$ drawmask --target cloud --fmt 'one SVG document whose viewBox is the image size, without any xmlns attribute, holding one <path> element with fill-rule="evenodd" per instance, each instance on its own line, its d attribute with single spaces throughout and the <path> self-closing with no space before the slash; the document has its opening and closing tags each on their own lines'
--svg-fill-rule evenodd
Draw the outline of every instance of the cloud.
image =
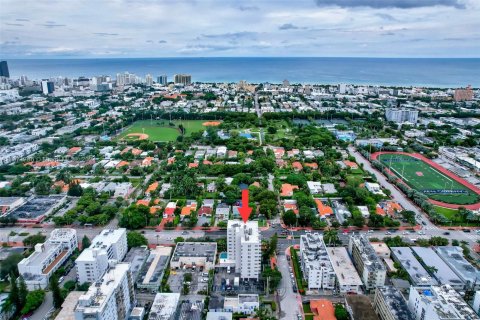
<svg viewBox="0 0 480 320">
<path fill-rule="evenodd" d="M 120 34 L 116 33 L 108 33 L 100 32 L 96 32 L 92 34 L 95 34 L 93 35 L 102 36 L 117 36 Z"/>
<path fill-rule="evenodd" d="M 146 40 L 146 43 L 153 43 L 153 40 Z"/>
<path fill-rule="evenodd" d="M 227 33 L 219 34 L 203 34 L 199 37 L 213 39 L 220 39 L 218 38 L 225 39 L 235 39 L 235 40 L 240 38 L 253 37 L 258 34 L 256 32 L 242 31 L 240 32 Z"/>
<path fill-rule="evenodd" d="M 258 11 L 259 9 L 258 7 L 254 6 L 240 6 L 238 9 L 242 11 Z"/>
<path fill-rule="evenodd" d="M 377 13 L 374 15 L 384 20 L 389 21 L 399 21 L 396 18 L 389 14 L 381 13 Z"/>
<path fill-rule="evenodd" d="M 453 7 L 460 9 L 464 9 L 465 5 L 459 0 L 314 0 L 318 6 L 336 6 L 345 8 L 352 7 L 359 7 L 382 8 L 399 8 L 404 9 L 424 7 L 442 6 Z"/>
<path fill-rule="evenodd" d="M 181 53 L 195 53 L 213 51 L 226 51 L 234 49 L 238 48 L 236 47 L 238 46 L 224 45 L 204 44 L 198 44 L 196 45 L 189 45 L 179 51 Z"/>
<path fill-rule="evenodd" d="M 53 21 L 46 21 L 46 23 L 41 25 L 48 28 L 64 27 L 67 25 L 63 24 L 58 24 Z"/>
<path fill-rule="evenodd" d="M 31 21 L 28 19 L 23 18 L 19 18 L 17 19 L 16 20 L 16 21 L 25 22 Z"/>
<path fill-rule="evenodd" d="M 24 26 L 24 24 L 16 23 L 5 23 L 5 25 L 14 26 Z"/>
<path fill-rule="evenodd" d="M 168 42 L 165 40 L 159 40 L 158 43 L 160 44 L 164 44 Z"/>
<path fill-rule="evenodd" d="M 287 23 L 285 24 L 284 24 L 280 26 L 279 25 L 279 30 L 292 30 L 299 29 L 299 27 L 294 25 L 295 24 Z"/>
</svg>

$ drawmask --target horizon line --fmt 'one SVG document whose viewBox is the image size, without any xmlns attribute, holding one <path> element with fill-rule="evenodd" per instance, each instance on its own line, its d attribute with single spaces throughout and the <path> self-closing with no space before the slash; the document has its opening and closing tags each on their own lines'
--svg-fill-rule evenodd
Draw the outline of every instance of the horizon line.
<svg viewBox="0 0 480 320">
<path fill-rule="evenodd" d="M 6 58 L 1 58 L 2 61 L 7 60 L 52 60 L 56 59 L 73 60 L 77 59 L 94 60 L 123 59 L 249 59 L 247 58 L 256 59 L 260 58 L 269 59 L 289 59 L 296 58 L 325 59 L 480 59 L 480 57 L 432 57 L 428 56 L 416 57 L 377 57 L 373 56 L 369 57 L 365 56 L 200 56 L 192 57 L 178 56 L 150 57 L 147 56 L 143 57 L 101 57 L 63 57 L 38 57 Z"/>
</svg>

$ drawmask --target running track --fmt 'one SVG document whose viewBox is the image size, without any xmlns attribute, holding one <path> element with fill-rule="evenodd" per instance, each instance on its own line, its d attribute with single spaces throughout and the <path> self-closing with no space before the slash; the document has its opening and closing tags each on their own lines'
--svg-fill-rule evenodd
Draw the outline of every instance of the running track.
<svg viewBox="0 0 480 320">
<path fill-rule="evenodd" d="M 420 160 L 428 164 L 446 176 L 452 179 L 466 187 L 480 196 L 480 189 L 472 184 L 449 171 L 435 162 L 427 158 L 422 155 L 417 153 L 395 152 L 376 152 L 371 155 L 371 159 L 378 161 L 378 156 L 385 154 L 400 154 L 409 156 Z M 435 205 L 439 206 L 453 209 L 457 209 L 461 207 L 471 210 L 475 210 L 480 209 L 480 202 L 474 204 L 466 205 L 461 205 L 445 203 L 437 200 L 429 199 L 429 202 Z"/>
</svg>

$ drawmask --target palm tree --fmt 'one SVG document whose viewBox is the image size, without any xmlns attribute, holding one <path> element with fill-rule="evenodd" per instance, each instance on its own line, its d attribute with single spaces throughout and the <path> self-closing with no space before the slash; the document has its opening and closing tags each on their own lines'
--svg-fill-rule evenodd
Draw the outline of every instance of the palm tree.
<svg viewBox="0 0 480 320">
<path fill-rule="evenodd" d="M 324 233 L 323 238 L 324 236 L 324 240 L 328 245 L 329 246 L 333 243 L 335 246 L 338 241 L 339 241 L 338 234 L 336 229 L 327 229 Z"/>
</svg>

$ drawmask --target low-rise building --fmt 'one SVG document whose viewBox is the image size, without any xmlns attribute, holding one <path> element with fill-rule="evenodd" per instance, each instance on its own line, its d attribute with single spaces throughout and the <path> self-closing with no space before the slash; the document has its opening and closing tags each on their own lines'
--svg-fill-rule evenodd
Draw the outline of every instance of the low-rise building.
<svg viewBox="0 0 480 320">
<path fill-rule="evenodd" d="M 303 276 L 307 282 L 309 290 L 327 289 L 332 290 L 335 285 L 335 273 L 328 255 L 326 246 L 323 240 L 323 235 L 316 233 L 308 233 L 300 237 L 300 259 Z"/>
<path fill-rule="evenodd" d="M 411 247 L 415 254 L 422 260 L 424 265 L 431 269 L 430 273 L 438 282 L 440 284 L 447 284 L 456 290 L 462 290 L 465 288 L 465 284 L 437 254 L 432 248 L 420 247 Z"/>
<path fill-rule="evenodd" d="M 127 263 L 120 263 L 116 264 L 112 264 L 110 268 L 101 279 L 92 284 L 87 291 L 78 299 L 78 303 L 75 309 L 75 320 L 88 320 L 92 319 L 101 320 L 121 320 L 127 318 L 136 302 L 136 299 L 130 271 L 130 265 Z"/>
<path fill-rule="evenodd" d="M 259 296 L 256 294 L 240 294 L 236 297 L 225 297 L 224 302 L 224 311 L 236 313 L 250 314 L 260 307 Z"/>
<path fill-rule="evenodd" d="M 44 289 L 48 287 L 50 277 L 70 256 L 77 247 L 78 249 L 78 242 L 76 230 L 65 228 L 53 230 L 45 243 L 39 243 L 35 245 L 35 250 L 29 257 L 25 258 L 18 263 L 18 269 L 20 274 L 24 279 L 29 290 Z"/>
<path fill-rule="evenodd" d="M 168 266 L 172 249 L 171 247 L 157 246 L 155 249 L 151 250 L 150 254 L 147 260 L 139 274 L 136 284 L 137 288 L 150 290 L 154 292 L 157 292 L 162 280 L 165 271 Z"/>
<path fill-rule="evenodd" d="M 409 310 L 407 303 L 400 291 L 393 286 L 386 286 L 382 287 L 378 287 L 375 292 L 374 303 L 374 308 L 381 320 L 414 320 L 413 316 Z"/>
<path fill-rule="evenodd" d="M 232 312 L 214 311 L 210 311 L 207 313 L 206 320 L 232 320 L 233 318 L 233 314 Z"/>
<path fill-rule="evenodd" d="M 464 258 L 463 253 L 463 249 L 460 247 L 451 246 L 451 247 L 446 246 L 444 247 L 436 247 L 435 250 L 439 256 L 457 275 L 465 284 L 466 288 L 471 289 L 480 290 L 480 271 L 476 268 Z"/>
<path fill-rule="evenodd" d="M 409 274 L 410 279 L 414 286 L 421 287 L 427 287 L 438 284 L 436 280 L 430 276 L 428 272 L 425 269 L 414 256 L 411 249 L 408 247 L 392 247 L 391 250 L 393 259 L 400 264 L 403 269 Z"/>
<path fill-rule="evenodd" d="M 441 285 L 443 286 L 419 287 L 411 287 L 409 296 L 408 305 L 416 320 L 443 320 L 447 319 L 464 320 L 478 320 L 480 318 L 451 286 L 447 285 Z"/>
<path fill-rule="evenodd" d="M 178 313 L 178 305 L 180 298 L 180 293 L 157 293 L 151 307 L 149 315 L 147 320 L 165 320 L 176 319 L 175 317 Z"/>
<path fill-rule="evenodd" d="M 195 266 L 197 268 L 203 267 L 206 272 L 214 268 L 216 256 L 217 248 L 217 244 L 214 242 L 179 242 L 176 246 L 173 255 L 171 259 L 170 266 L 173 269 L 180 269 L 184 267 L 191 268 Z"/>
<path fill-rule="evenodd" d="M 377 255 L 369 240 L 366 236 L 362 235 L 363 236 L 351 236 L 349 243 L 349 252 L 353 259 L 354 264 L 363 282 L 366 289 L 370 290 L 380 286 L 384 286 L 386 277 L 386 269 L 382 262 Z"/>
</svg>

